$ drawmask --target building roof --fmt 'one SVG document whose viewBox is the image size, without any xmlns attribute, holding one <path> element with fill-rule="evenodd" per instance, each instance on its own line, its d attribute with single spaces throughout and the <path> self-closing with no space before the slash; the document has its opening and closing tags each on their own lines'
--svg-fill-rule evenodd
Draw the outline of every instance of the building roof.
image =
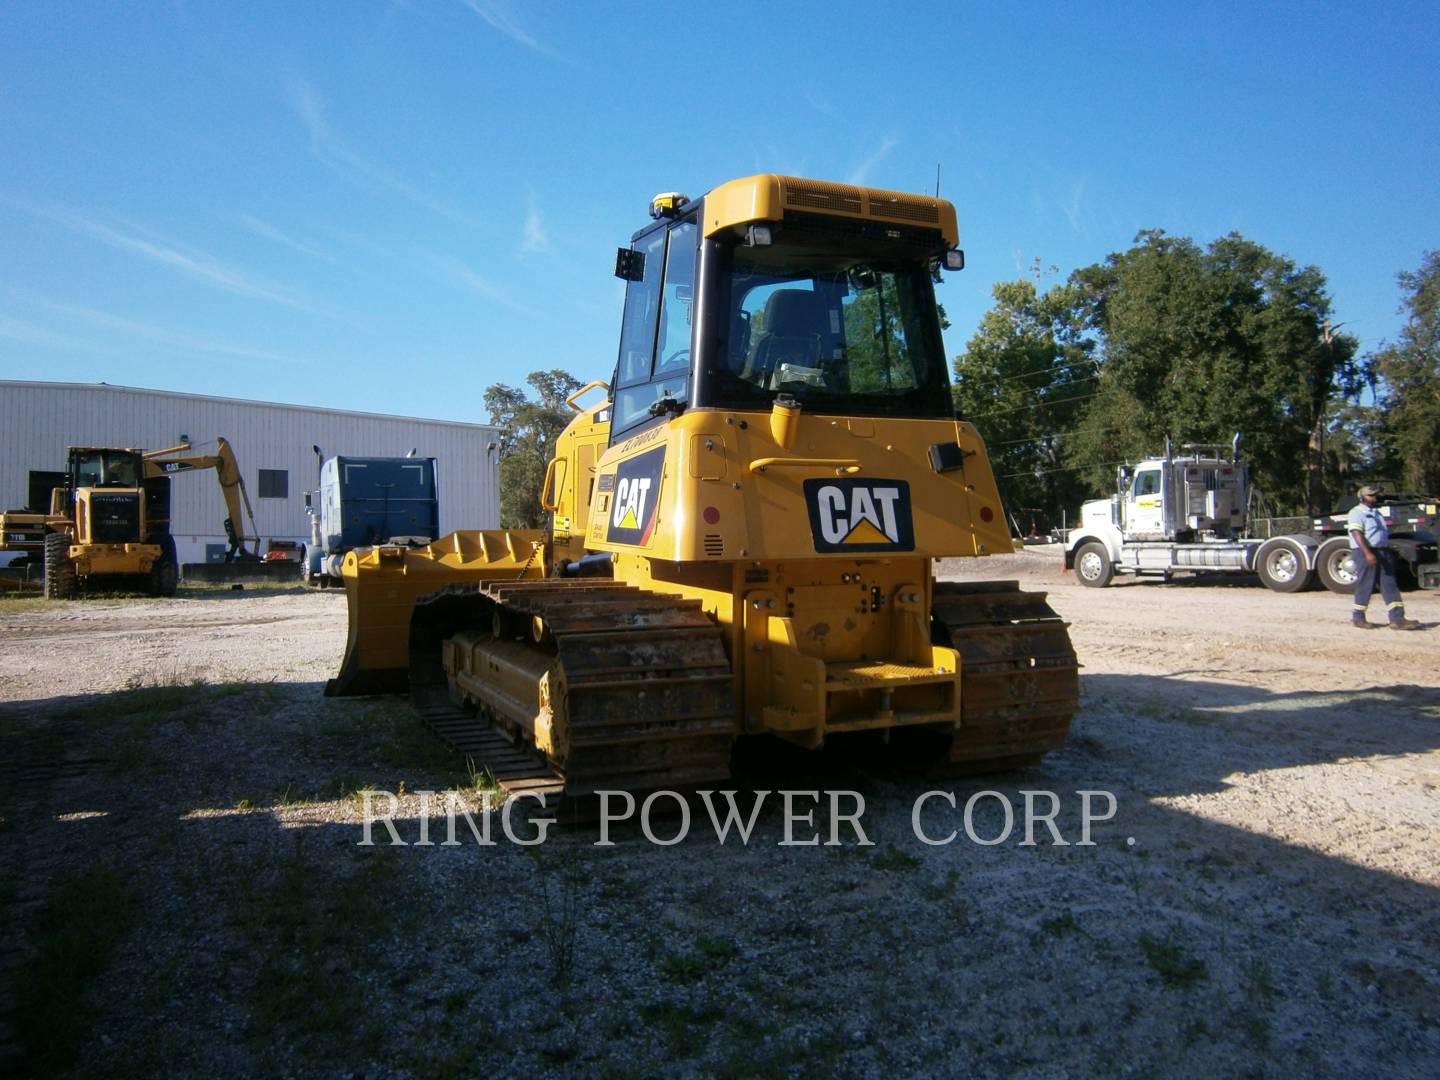
<svg viewBox="0 0 1440 1080">
<path fill-rule="evenodd" d="M 0 389 L 14 388 L 33 389 L 118 391 L 197 401 L 285 410 L 392 421 L 407 421 L 432 425 L 499 430 L 492 424 L 436 419 L 304 405 L 215 396 L 100 383 L 76 383 L 18 380 L 0 380 Z"/>
</svg>

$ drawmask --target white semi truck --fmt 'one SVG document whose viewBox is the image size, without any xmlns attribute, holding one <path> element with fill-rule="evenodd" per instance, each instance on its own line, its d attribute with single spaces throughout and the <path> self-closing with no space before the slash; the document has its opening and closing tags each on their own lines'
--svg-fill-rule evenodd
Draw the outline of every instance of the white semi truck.
<svg viewBox="0 0 1440 1080">
<path fill-rule="evenodd" d="M 1083 504 L 1080 526 L 1071 530 L 1064 562 L 1085 586 L 1104 587 L 1118 574 L 1169 576 L 1181 572 L 1214 572 L 1258 575 L 1267 588 L 1296 593 L 1317 580 L 1336 593 L 1351 593 L 1356 577 L 1343 514 L 1313 520 L 1305 529 L 1306 519 L 1250 519 L 1248 469 L 1238 457 L 1238 437 L 1232 445 L 1186 444 L 1179 455 L 1169 452 L 1117 470 L 1117 495 Z M 1380 508 L 1390 522 L 1392 543 L 1413 582 L 1421 588 L 1440 588 L 1440 563 L 1436 563 L 1436 501 L 1420 496 L 1396 496 Z M 1282 522 L 1294 531 L 1276 531 Z"/>
</svg>

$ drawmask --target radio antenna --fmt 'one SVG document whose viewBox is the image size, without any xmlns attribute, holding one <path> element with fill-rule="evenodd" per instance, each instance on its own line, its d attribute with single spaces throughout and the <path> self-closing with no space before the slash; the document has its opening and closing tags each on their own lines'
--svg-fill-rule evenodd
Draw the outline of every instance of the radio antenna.
<svg viewBox="0 0 1440 1080">
<path fill-rule="evenodd" d="M 941 164 L 937 162 L 935 197 L 938 199 L 940 195 Z"/>
</svg>

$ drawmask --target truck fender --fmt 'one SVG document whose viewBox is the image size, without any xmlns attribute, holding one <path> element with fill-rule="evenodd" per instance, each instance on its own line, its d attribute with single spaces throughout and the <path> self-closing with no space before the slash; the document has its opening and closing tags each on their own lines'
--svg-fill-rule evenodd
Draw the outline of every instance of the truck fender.
<svg viewBox="0 0 1440 1080">
<path fill-rule="evenodd" d="M 1272 537 L 1250 550 L 1246 568 L 1251 571 L 1255 571 L 1266 553 L 1280 543 L 1287 542 L 1298 546 L 1304 556 L 1306 569 L 1312 571 L 1317 567 L 1317 555 L 1321 542 L 1319 537 L 1309 534 L 1287 534 L 1282 536 Z"/>
<path fill-rule="evenodd" d="M 1064 565 L 1066 570 L 1073 569 L 1075 554 L 1084 544 L 1097 541 L 1103 544 L 1106 548 L 1112 563 L 1118 566 L 1121 560 L 1123 538 L 1118 529 L 1111 525 L 1089 525 L 1082 532 L 1077 530 L 1072 534 L 1064 555 Z"/>
</svg>

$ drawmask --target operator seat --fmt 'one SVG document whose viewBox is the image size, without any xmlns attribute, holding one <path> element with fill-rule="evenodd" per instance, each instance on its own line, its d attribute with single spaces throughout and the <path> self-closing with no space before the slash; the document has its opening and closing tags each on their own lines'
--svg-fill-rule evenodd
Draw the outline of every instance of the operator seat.
<svg viewBox="0 0 1440 1080">
<path fill-rule="evenodd" d="M 823 298 L 816 292 L 799 289 L 780 289 L 770 295 L 764 308 L 763 327 L 741 377 L 751 382 L 768 386 L 782 363 L 813 369 L 819 368 L 823 363 L 826 310 Z"/>
</svg>

